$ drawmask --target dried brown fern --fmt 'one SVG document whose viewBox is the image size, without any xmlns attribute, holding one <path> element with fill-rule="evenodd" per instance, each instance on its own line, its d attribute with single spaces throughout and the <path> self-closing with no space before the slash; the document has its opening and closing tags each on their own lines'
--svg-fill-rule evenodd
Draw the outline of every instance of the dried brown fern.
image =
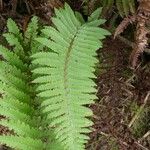
<svg viewBox="0 0 150 150">
<path fill-rule="evenodd" d="M 47 4 L 50 8 L 54 9 L 55 8 L 63 7 L 63 3 L 59 0 L 51 0 L 47 2 Z"/>
<path fill-rule="evenodd" d="M 150 21 L 150 0 L 141 0 L 139 4 L 138 10 L 137 13 L 137 22 L 136 31 L 135 40 L 135 44 L 133 48 L 133 50 L 130 56 L 130 62 L 132 67 L 135 68 L 137 64 L 138 58 L 141 53 L 143 53 L 144 50 L 148 44 L 148 39 L 147 35 L 149 32 L 147 28 L 145 27 L 147 26 L 149 21 Z"/>
<path fill-rule="evenodd" d="M 130 57 L 129 61 L 132 68 L 135 68 L 137 65 L 139 55 L 144 51 L 148 44 L 148 39 L 147 34 L 148 36 L 149 32 L 147 28 L 148 24 L 150 24 L 150 0 L 139 0 L 139 6 L 137 10 L 137 12 L 135 16 L 131 16 L 127 18 L 124 19 L 117 28 L 115 32 L 114 37 L 115 37 L 124 31 L 130 23 L 136 22 L 136 29 L 135 40 L 135 44 L 133 46 L 133 50 L 130 56 Z"/>
<path fill-rule="evenodd" d="M 127 28 L 129 24 L 134 23 L 136 20 L 136 16 L 129 16 L 125 18 L 119 25 L 116 29 L 115 31 L 114 38 L 118 35 L 119 35 Z"/>
</svg>

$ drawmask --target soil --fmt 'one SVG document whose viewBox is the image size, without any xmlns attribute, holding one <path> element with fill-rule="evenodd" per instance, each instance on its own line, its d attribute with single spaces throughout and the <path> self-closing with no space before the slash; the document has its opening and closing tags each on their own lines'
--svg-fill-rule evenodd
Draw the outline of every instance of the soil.
<svg viewBox="0 0 150 150">
<path fill-rule="evenodd" d="M 148 54 L 141 59 L 142 64 L 135 70 L 130 70 L 128 63 L 129 56 L 131 52 L 131 48 L 124 43 L 118 39 L 114 40 L 111 36 L 104 41 L 103 49 L 98 50 L 98 58 L 101 65 L 97 65 L 96 73 L 98 77 L 97 79 L 98 91 L 97 96 L 100 98 L 94 104 L 89 107 L 94 111 L 94 115 L 92 119 L 94 123 L 93 132 L 89 135 L 90 137 L 89 143 L 85 146 L 87 150 L 149 150 L 150 148 L 150 116 L 149 118 L 150 112 L 150 61 Z M 27 23 L 32 15 L 35 14 L 39 16 L 41 24 L 50 24 L 51 22 L 49 18 L 53 15 L 52 5 L 46 5 L 44 0 L 39 1 L 40 5 L 35 1 L 24 1 L 17 7 L 17 11 L 13 11 L 15 6 L 15 3 L 13 6 L 10 0 L 0 0 L 0 5 L 2 1 L 3 2 L 0 6 L 0 41 L 2 41 L 2 35 L 6 30 L 6 20 L 10 17 L 16 21 L 23 31 L 26 29 Z M 138 115 L 136 108 L 144 110 L 144 116 L 141 120 L 144 126 L 138 127 L 142 124 L 137 121 L 141 116 L 140 112 Z M 0 129 L 0 134 L 7 134 L 9 131 L 5 128 L 1 126 Z M 75 4 L 71 5 L 77 10 L 80 10 L 79 6 Z M 24 5 L 24 9 L 21 10 L 21 4 Z M 60 6 L 62 5 L 57 3 L 56 6 Z M 137 128 L 139 132 L 137 132 Z"/>
<path fill-rule="evenodd" d="M 145 98 L 150 90 L 150 70 L 147 63 L 147 67 L 140 67 L 134 71 L 129 68 L 128 64 L 128 60 L 131 49 L 126 45 L 119 40 L 115 40 L 112 38 L 108 38 L 104 43 L 104 48 L 98 52 L 102 65 L 99 69 L 100 71 L 97 81 L 99 90 L 97 94 L 100 99 L 94 105 L 90 106 L 94 113 L 93 122 L 94 120 L 94 127 L 95 131 L 90 135 L 91 139 L 88 144 L 87 147 L 88 150 L 143 150 L 150 149 L 150 139 L 145 139 L 139 143 L 138 141 L 144 134 L 137 138 L 133 133 L 131 128 L 129 126 L 131 120 L 133 119 L 134 115 L 132 115 L 131 106 L 133 103 L 137 103 L 137 105 L 142 106 Z M 148 126 L 145 132 L 148 132 L 149 128 Z M 148 107 L 148 102 L 146 107 Z M 150 100 L 150 97 L 147 98 Z"/>
</svg>

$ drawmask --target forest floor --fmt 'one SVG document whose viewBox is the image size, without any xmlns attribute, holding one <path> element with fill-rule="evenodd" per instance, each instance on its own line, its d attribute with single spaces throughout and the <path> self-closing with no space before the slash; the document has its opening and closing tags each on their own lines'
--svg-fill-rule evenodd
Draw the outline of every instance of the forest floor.
<svg viewBox="0 0 150 150">
<path fill-rule="evenodd" d="M 124 43 L 118 39 L 114 40 L 111 36 L 104 41 L 104 45 L 103 49 L 98 50 L 98 56 L 101 65 L 98 65 L 96 71 L 97 76 L 98 94 L 99 100 L 94 104 L 90 106 L 94 113 L 93 119 L 94 125 L 94 131 L 90 135 L 90 140 L 86 147 L 87 150 L 150 150 L 150 85 L 150 61 L 144 59 L 144 63 L 135 70 L 134 71 L 130 69 L 128 64 L 129 56 L 131 52 L 131 48 Z M 0 4 L 0 42 L 2 39 L 2 35 L 6 30 L 6 21 L 9 17 L 13 18 L 22 29 L 24 31 L 31 16 L 26 14 L 26 12 L 32 11 L 32 3 L 29 5 L 25 3 L 26 7 L 26 10 L 19 11 L 21 15 L 9 9 L 13 10 L 11 5 L 8 0 L 4 0 L 3 9 Z M 47 11 L 48 7 L 52 7 L 43 5 L 44 6 L 36 7 L 36 15 L 40 16 L 43 23 L 49 24 L 48 18 L 53 14 Z M 8 131 L 4 127 L 0 127 L 0 134 L 7 132 Z M 40 15 L 43 14 L 44 16 Z"/>
<path fill-rule="evenodd" d="M 95 131 L 90 135 L 91 139 L 87 146 L 87 150 L 150 150 L 150 137 L 149 133 L 150 125 L 150 112 L 149 108 L 150 104 L 150 67 L 148 63 L 142 67 L 138 67 L 138 69 L 134 71 L 129 69 L 128 64 L 129 55 L 132 50 L 119 40 L 115 40 L 112 38 L 108 38 L 104 43 L 104 48 L 98 51 L 101 66 L 99 67 L 97 83 L 98 83 L 98 96 L 100 100 L 90 107 L 94 112 L 93 120 L 95 125 L 94 126 Z"/>
</svg>

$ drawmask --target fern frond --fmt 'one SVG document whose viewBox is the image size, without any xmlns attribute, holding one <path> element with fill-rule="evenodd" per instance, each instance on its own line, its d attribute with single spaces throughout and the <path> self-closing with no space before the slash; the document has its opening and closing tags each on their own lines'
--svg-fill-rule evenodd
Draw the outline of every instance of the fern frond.
<svg viewBox="0 0 150 150">
<path fill-rule="evenodd" d="M 37 37 L 38 23 L 38 18 L 37 17 L 33 17 L 28 25 L 27 30 L 25 33 L 26 44 L 27 43 L 28 43 L 32 40 L 30 39 L 35 39 L 33 38 Z"/>
<path fill-rule="evenodd" d="M 20 101 L 16 99 L 14 100 L 15 99 L 5 98 L 5 100 L 1 100 L 0 106 L 4 107 L 5 108 L 11 108 L 16 110 L 17 109 L 21 112 L 25 114 L 30 115 L 34 113 L 34 109 L 26 103 L 20 102 Z"/>
<path fill-rule="evenodd" d="M 7 22 L 7 24 L 8 32 L 13 34 L 17 36 L 20 41 L 24 40 L 23 39 L 23 37 L 18 27 L 15 22 L 11 19 L 9 18 Z"/>
<path fill-rule="evenodd" d="M 103 9 L 103 13 L 105 14 L 115 5 L 117 9 L 120 16 L 122 17 L 127 16 L 125 17 L 129 16 L 130 13 L 134 14 L 135 12 L 135 0 L 115 0 L 117 1 L 111 0 L 102 0 Z"/>
<path fill-rule="evenodd" d="M 13 87 L 10 86 L 10 87 L 4 83 L 0 82 L 1 90 L 3 91 L 3 95 L 13 99 L 17 99 L 22 102 L 27 103 L 31 102 L 30 101 L 30 96 L 27 94 L 23 92 L 18 90 L 17 88 Z"/>
<path fill-rule="evenodd" d="M 19 41 L 17 37 L 14 36 L 16 35 L 9 33 L 5 33 L 7 34 L 3 34 L 3 35 L 6 39 L 10 46 L 15 46 L 20 48 L 23 49 L 23 48 Z"/>
<path fill-rule="evenodd" d="M 119 13 L 122 18 L 124 15 L 124 10 L 122 0 L 116 0 L 116 5 Z"/>
<path fill-rule="evenodd" d="M 18 110 L 13 109 L 11 108 L 7 108 L 7 110 L 5 109 L 6 108 L 0 105 L 0 114 L 10 119 L 15 120 L 19 120 L 27 123 L 31 123 L 33 125 L 31 122 L 32 122 L 30 116 L 27 115 L 23 113 Z"/>
<path fill-rule="evenodd" d="M 31 71 L 30 65 L 31 65 L 30 55 L 26 51 L 27 48 L 32 54 L 32 49 L 36 48 L 35 41 L 31 37 L 35 38 L 35 29 L 33 30 L 30 25 L 27 31 L 28 31 L 28 36 L 30 32 L 30 39 L 27 44 L 21 35 L 19 30 L 15 23 L 10 19 L 9 19 L 7 24 L 9 33 L 4 34 L 4 35 L 10 46 L 13 46 L 13 50 L 9 50 L 3 46 L 0 46 L 0 55 L 2 55 L 3 59 L 0 63 L 0 93 L 3 97 L 0 97 L 0 115 L 6 116 L 6 119 L 0 121 L 0 124 L 4 126 L 13 131 L 14 135 L 6 136 L 0 136 L 0 143 L 5 144 L 13 148 L 23 150 L 40 150 L 44 149 L 45 145 L 42 141 L 43 137 L 47 138 L 47 136 L 43 130 L 44 126 L 41 127 L 41 119 L 43 115 L 39 115 L 40 110 L 36 109 L 39 107 L 35 100 L 35 96 L 34 87 L 30 84 L 33 77 Z M 36 25 L 36 23 L 32 25 Z"/>
<path fill-rule="evenodd" d="M 96 57 L 96 50 L 103 46 L 99 39 L 103 39 L 107 35 L 109 35 L 109 32 L 101 28 L 96 27 L 100 24 L 91 23 L 98 19 L 97 11 L 90 16 L 89 22 L 86 23 L 80 22 L 71 9 L 66 3 L 65 5 L 65 9 L 55 9 L 56 17 L 52 18 L 53 23 L 55 27 L 47 27 L 44 29 L 42 31 L 46 38 L 37 38 L 37 41 L 49 48 L 49 52 L 43 52 L 37 53 L 32 56 L 33 60 L 32 63 L 39 66 L 32 72 L 39 75 L 33 82 L 39 84 L 37 90 L 38 96 L 44 100 L 41 105 L 44 113 L 47 114 L 47 118 L 49 121 L 50 126 L 54 127 L 55 134 L 58 141 L 62 143 L 67 150 L 83 150 L 88 139 L 87 133 L 91 131 L 89 128 L 93 123 L 89 119 L 85 118 L 92 115 L 92 111 L 84 105 L 93 103 L 93 100 L 96 98 L 95 93 L 96 93 L 95 84 L 93 80 L 91 80 L 95 78 L 94 71 L 94 67 L 97 62 Z M 101 23 L 101 19 L 98 21 Z"/>
<path fill-rule="evenodd" d="M 24 55 L 23 47 L 22 46 L 18 38 L 18 37 L 13 34 L 9 33 L 5 33 L 7 34 L 3 34 L 3 35 L 6 39 L 10 46 L 14 46 L 14 51 L 16 51 L 16 53 L 18 56 L 23 55 Z"/>
<path fill-rule="evenodd" d="M 2 143 L 6 143 L 6 145 L 15 149 L 28 150 L 40 150 L 44 149 L 44 147 L 42 141 L 28 137 L 8 136 L 0 136 L 0 140 Z"/>
<path fill-rule="evenodd" d="M 15 75 L 10 74 L 9 70 L 4 70 L 4 72 L 1 68 L 0 71 L 1 71 L 0 78 L 1 81 L 7 83 L 5 84 L 9 84 L 9 86 L 15 87 L 17 89 L 21 91 L 27 92 L 29 89 L 26 83 L 21 79 L 18 79 L 20 78 L 13 76 Z"/>
<path fill-rule="evenodd" d="M 1 54 L 3 58 L 8 61 L 9 64 L 18 68 L 23 71 L 25 71 L 27 69 L 27 65 L 23 63 L 23 61 L 19 59 L 19 57 L 14 53 L 1 45 L 0 46 L 0 56 Z"/>
<path fill-rule="evenodd" d="M 42 139 L 42 138 L 44 134 L 43 132 L 42 132 L 37 128 L 29 126 L 29 124 L 27 124 L 18 120 L 0 120 L 0 124 L 3 126 L 6 126 L 10 129 L 8 130 L 13 130 L 15 131 L 15 135 L 16 134 L 19 136 L 29 137 L 35 139 Z"/>
<path fill-rule="evenodd" d="M 130 9 L 130 12 L 134 14 L 135 12 L 135 0 L 128 0 L 129 5 Z"/>
<path fill-rule="evenodd" d="M 100 15 L 102 11 L 102 8 L 99 8 L 97 9 L 89 16 L 88 21 L 96 20 L 99 19 Z M 101 18 L 101 20 L 102 20 L 102 19 Z"/>
<path fill-rule="evenodd" d="M 4 71 L 1 71 L 3 72 L 7 71 L 5 72 L 11 72 L 11 74 L 23 80 L 25 80 L 27 78 L 26 75 L 23 75 L 20 69 L 19 69 L 15 66 L 13 66 L 9 64 L 7 63 L 9 62 L 1 61 L 0 62 L 0 69 Z"/>
<path fill-rule="evenodd" d="M 125 16 L 128 16 L 129 15 L 130 7 L 128 1 L 129 0 L 122 0 L 122 2 L 124 10 Z"/>
<path fill-rule="evenodd" d="M 127 16 L 125 17 L 129 16 L 130 13 L 134 14 L 135 12 L 135 0 L 116 0 L 116 5 L 120 15 L 123 17 L 123 16 Z"/>
<path fill-rule="evenodd" d="M 36 17 L 32 18 L 30 23 L 23 37 L 21 34 L 18 27 L 10 18 L 7 24 L 9 33 L 4 35 L 8 42 L 12 48 L 11 52 L 3 46 L 0 46 L 0 55 L 2 55 L 3 59 L 0 63 L 0 94 L 2 95 L 0 98 L 0 114 L 6 117 L 0 121 L 0 124 L 13 131 L 13 135 L 5 136 L 0 136 L 0 143 L 5 144 L 15 149 L 26 150 L 77 150 L 83 150 L 87 141 L 90 138 L 86 135 L 92 130 L 88 127 L 93 126 L 93 122 L 88 118 L 93 115 L 92 110 L 85 106 L 92 104 L 96 98 L 95 93 L 97 92 L 95 82 L 93 81 L 96 77 L 94 73 L 95 69 L 95 64 L 98 62 L 96 58 L 96 50 L 102 47 L 102 40 L 105 36 L 111 34 L 107 31 L 97 26 L 103 24 L 105 20 L 99 18 L 101 9 L 98 9 L 89 17 L 87 22 L 85 22 L 80 14 L 76 15 L 66 3 L 64 9 L 55 9 L 56 17 L 51 18 L 55 27 L 45 27 L 42 31 L 42 36 L 38 38 L 38 20 Z"/>
</svg>

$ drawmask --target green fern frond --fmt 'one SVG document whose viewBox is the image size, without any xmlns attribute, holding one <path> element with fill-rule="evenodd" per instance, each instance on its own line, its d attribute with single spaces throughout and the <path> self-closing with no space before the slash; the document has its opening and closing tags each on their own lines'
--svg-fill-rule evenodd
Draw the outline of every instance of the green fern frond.
<svg viewBox="0 0 150 150">
<path fill-rule="evenodd" d="M 122 18 L 124 15 L 124 10 L 122 0 L 116 0 L 116 5 L 119 13 Z"/>
<path fill-rule="evenodd" d="M 6 39 L 10 46 L 14 46 L 18 47 L 18 48 L 23 50 L 23 48 L 19 41 L 19 40 L 15 35 L 10 33 L 5 33 L 7 34 L 3 34 L 3 35 Z"/>
<path fill-rule="evenodd" d="M 121 17 L 127 16 L 126 17 L 131 14 L 134 14 L 136 10 L 135 9 L 135 5 L 136 1 L 134 0 L 83 0 L 83 11 L 85 15 L 89 15 L 89 11 L 91 12 L 92 10 L 92 12 L 97 8 L 101 6 L 103 7 L 102 12 L 103 16 L 105 16 L 108 12 L 108 14 L 114 10 L 115 8 Z"/>
<path fill-rule="evenodd" d="M 38 23 L 33 21 L 37 20 L 33 18 L 32 23 L 31 21 L 32 26 L 29 26 L 27 30 L 30 34 L 30 38 L 33 37 L 33 39 L 30 39 L 26 44 L 18 28 L 14 22 L 10 18 L 7 24 L 9 33 L 4 34 L 5 37 L 9 45 L 13 47 L 13 50 L 9 50 L 3 46 L 0 46 L 0 55 L 2 55 L 3 59 L 0 63 L 0 92 L 2 96 L 0 99 L 0 114 L 7 118 L 2 120 L 1 119 L 0 124 L 6 127 L 10 130 L 13 130 L 14 135 L 6 136 L 0 136 L 0 143 L 5 144 L 13 148 L 23 150 L 43 150 L 45 145 L 42 138 L 47 136 L 43 131 L 43 127 L 41 127 L 41 123 L 42 114 L 40 117 L 38 107 L 36 102 L 35 104 L 34 88 L 31 84 L 32 75 L 30 66 L 31 64 L 31 60 L 30 56 L 26 51 L 27 48 L 31 54 L 33 49 L 35 45 L 34 37 L 35 39 L 35 28 L 32 27 Z M 34 44 L 32 44 L 33 42 L 34 40 Z"/>
<path fill-rule="evenodd" d="M 27 123 L 33 124 L 31 120 L 31 117 L 27 115 L 24 113 L 23 113 L 19 110 L 18 110 L 11 108 L 7 108 L 7 110 L 4 108 L 6 107 L 0 106 L 0 114 L 10 119 L 15 120 L 19 120 L 24 122 Z"/>
<path fill-rule="evenodd" d="M 124 10 L 125 16 L 128 16 L 129 14 L 130 8 L 128 0 L 122 0 L 122 2 Z"/>
<path fill-rule="evenodd" d="M 99 8 L 97 9 L 89 16 L 88 21 L 92 21 L 93 19 L 93 21 L 98 20 L 102 11 L 102 8 Z M 101 20 L 102 20 L 102 19 L 101 18 Z"/>
<path fill-rule="evenodd" d="M 130 13 L 134 14 L 135 12 L 135 0 L 116 0 L 116 5 L 119 12 L 119 13 L 122 17 L 125 16 L 127 17 Z"/>
<path fill-rule="evenodd" d="M 27 103 L 31 102 L 30 101 L 30 96 L 27 94 L 23 92 L 18 90 L 17 88 L 6 85 L 6 83 L 4 83 L 0 82 L 1 88 L 1 89 L 3 92 L 4 97 L 6 98 L 7 97 L 15 99 L 17 99 L 22 102 Z"/>
<path fill-rule="evenodd" d="M 16 67 L 21 70 L 24 71 L 27 69 L 27 65 L 23 63 L 23 61 L 18 58 L 20 57 L 16 56 L 18 55 L 14 53 L 1 45 L 0 46 L 0 55 L 2 55 L 2 56 L 8 63 L 9 64 L 15 67 Z"/>
<path fill-rule="evenodd" d="M 28 150 L 43 150 L 44 148 L 42 141 L 28 137 L 12 136 L 0 136 L 0 142 L 5 143 L 7 143 L 7 147 L 8 146 L 15 149 Z"/>
<path fill-rule="evenodd" d="M 102 0 L 102 2 L 101 1 L 98 3 L 102 3 L 103 9 L 103 14 L 105 15 L 111 8 L 112 10 L 112 7 L 116 6 L 116 10 L 117 9 L 120 16 L 122 17 L 127 16 L 131 13 L 134 14 L 135 12 L 135 0 L 115 0 L 117 1 L 111 0 Z"/>
<path fill-rule="evenodd" d="M 28 42 L 32 40 L 30 39 L 33 39 L 37 37 L 38 23 L 38 18 L 37 17 L 33 17 L 28 25 L 27 30 L 25 33 L 25 38 L 28 39 Z"/>
<path fill-rule="evenodd" d="M 7 22 L 7 24 L 8 32 L 17 36 L 20 41 L 24 40 L 23 39 L 23 37 L 18 27 L 15 22 L 11 19 L 9 18 Z"/>
<path fill-rule="evenodd" d="M 7 99 L 4 100 L 6 101 L 1 100 L 1 102 L 0 106 L 4 107 L 5 108 L 11 108 L 16 110 L 17 109 L 21 112 L 26 114 L 29 115 L 33 114 L 34 113 L 34 109 L 26 103 L 23 103 L 18 100 L 14 100 L 14 99 L 7 98 Z"/>
<path fill-rule="evenodd" d="M 1 81 L 7 83 L 5 84 L 10 84 L 8 85 L 16 88 L 16 89 L 26 92 L 28 92 L 28 88 L 29 89 L 27 84 L 21 79 L 17 77 L 12 74 L 10 74 L 10 71 L 5 68 L 5 70 L 2 70 L 2 68 L 0 68 L 1 74 L 0 75 L 0 79 Z"/>
<path fill-rule="evenodd" d="M 2 61 L 0 61 L 0 69 L 4 71 L 1 72 L 11 72 L 11 74 L 23 80 L 27 78 L 26 77 L 25 74 L 23 77 L 23 73 L 22 75 L 20 68 L 19 70 L 15 65 L 13 67 L 10 63 L 9 65 L 8 62 Z"/>
<path fill-rule="evenodd" d="M 14 50 L 16 54 L 20 57 L 24 58 L 25 54 L 24 55 L 23 44 L 23 37 L 19 29 L 16 24 L 12 19 L 8 19 L 7 23 L 8 33 L 6 33 L 3 35 L 6 39 L 10 46 L 13 46 L 13 52 Z"/>
<path fill-rule="evenodd" d="M 88 128 L 94 124 L 86 117 L 92 116 L 92 112 L 89 108 L 85 107 L 85 105 L 93 103 L 93 100 L 96 99 L 95 92 L 96 94 L 95 84 L 93 80 L 91 80 L 95 78 L 94 71 L 94 67 L 97 62 L 96 55 L 96 50 L 102 46 L 100 39 L 106 38 L 104 37 L 110 34 L 106 30 L 96 27 L 104 21 L 98 19 L 97 11 L 89 17 L 89 21 L 86 23 L 80 22 L 71 9 L 66 3 L 65 5 L 65 9 L 55 9 L 56 17 L 52 18 L 53 23 L 55 27 L 47 27 L 41 31 L 49 38 L 37 38 L 37 41 L 49 48 L 49 52 L 43 52 L 37 53 L 32 56 L 33 60 L 32 63 L 38 66 L 33 72 L 40 76 L 32 82 L 39 84 L 37 89 L 38 97 L 44 99 L 41 105 L 44 113 L 47 114 L 47 118 L 50 122 L 49 121 L 50 126 L 54 127 L 55 134 L 58 141 L 62 143 L 67 150 L 84 150 L 85 144 L 89 138 L 86 134 L 92 131 Z M 100 22 L 95 24 L 95 20 L 97 20 Z"/>
<path fill-rule="evenodd" d="M 16 134 L 19 136 L 29 137 L 35 139 L 42 139 L 42 138 L 44 134 L 45 133 L 43 133 L 37 128 L 29 126 L 29 124 L 27 124 L 18 120 L 8 120 L 10 121 L 6 120 L 1 120 L 0 123 L 1 125 L 6 126 L 10 129 L 8 130 L 13 130 L 15 131 L 15 135 Z"/>
<path fill-rule="evenodd" d="M 95 82 L 92 80 L 96 78 L 94 73 L 95 69 L 95 64 L 99 62 L 96 58 L 96 50 L 102 47 L 102 39 L 111 34 L 109 32 L 99 27 L 98 26 L 104 23 L 105 20 L 99 18 L 101 8 L 96 10 L 89 17 L 87 22 L 84 21 L 82 16 L 78 13 L 75 14 L 66 3 L 64 9 L 55 9 L 56 17 L 51 18 L 55 27 L 45 27 L 42 31 L 42 36 L 38 38 L 38 21 L 37 17 L 33 17 L 30 22 L 26 31 L 22 36 L 18 27 L 10 18 L 8 21 L 7 26 L 9 32 L 4 35 L 10 46 L 12 46 L 12 50 L 9 50 L 3 46 L 0 46 L 0 54 L 4 58 L 0 62 L 0 95 L 0 114 L 6 117 L 0 120 L 0 124 L 13 131 L 13 135 L 5 136 L 0 135 L 0 143 L 5 144 L 15 149 L 26 150 L 77 150 L 83 150 L 87 141 L 89 138 L 87 134 L 93 129 L 89 128 L 94 124 L 89 118 L 93 115 L 92 110 L 85 106 L 92 104 L 97 98 L 95 94 L 97 92 Z"/>
</svg>

